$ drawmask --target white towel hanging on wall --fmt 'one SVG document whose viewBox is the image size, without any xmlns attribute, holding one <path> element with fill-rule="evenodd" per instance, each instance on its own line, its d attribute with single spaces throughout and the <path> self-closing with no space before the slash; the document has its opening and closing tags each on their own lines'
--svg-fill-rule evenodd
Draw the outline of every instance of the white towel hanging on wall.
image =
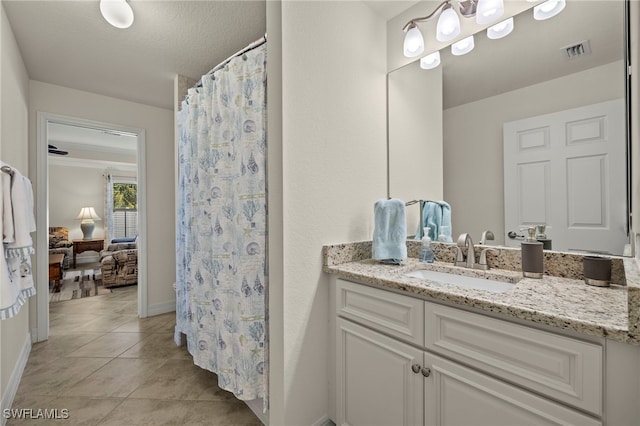
<svg viewBox="0 0 640 426">
<path fill-rule="evenodd" d="M 7 319 L 16 315 L 28 297 L 35 295 L 35 289 L 32 271 L 31 256 L 34 252 L 33 243 L 30 233 L 35 231 L 35 222 L 32 186 L 29 179 L 7 164 L 0 162 L 2 170 L 0 174 L 0 218 L 2 218 L 1 228 L 3 232 L 3 252 L 0 258 L 0 319 Z"/>
</svg>

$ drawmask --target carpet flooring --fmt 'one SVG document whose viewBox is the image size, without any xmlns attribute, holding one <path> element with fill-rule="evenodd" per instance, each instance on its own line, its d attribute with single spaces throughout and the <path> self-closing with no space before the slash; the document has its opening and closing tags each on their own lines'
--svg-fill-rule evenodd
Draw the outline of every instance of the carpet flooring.
<svg viewBox="0 0 640 426">
<path fill-rule="evenodd" d="M 103 287 L 102 282 L 99 264 L 88 264 L 86 265 L 81 265 L 74 269 L 65 270 L 63 273 L 63 278 L 59 292 L 53 292 L 53 283 L 50 283 L 50 303 L 53 303 L 105 294 L 111 291 Z"/>
</svg>

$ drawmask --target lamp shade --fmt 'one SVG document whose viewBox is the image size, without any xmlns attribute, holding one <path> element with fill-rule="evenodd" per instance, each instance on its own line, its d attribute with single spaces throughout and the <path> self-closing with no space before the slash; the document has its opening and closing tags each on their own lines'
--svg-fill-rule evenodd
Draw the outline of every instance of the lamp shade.
<svg viewBox="0 0 640 426">
<path fill-rule="evenodd" d="M 449 4 L 449 7 L 445 8 L 440 15 L 437 24 L 437 31 L 436 36 L 437 40 L 443 42 L 452 40 L 460 34 L 460 20 L 458 15 L 453 8 Z"/>
<path fill-rule="evenodd" d="M 424 50 L 424 40 L 423 36 L 421 32 L 414 22 L 412 23 L 405 35 L 404 42 L 404 56 L 409 58 L 419 56 Z"/>
<path fill-rule="evenodd" d="M 513 17 L 510 18 L 492 26 L 487 29 L 487 35 L 489 39 L 498 39 L 502 38 L 506 36 L 512 32 L 514 28 L 514 22 Z"/>
<path fill-rule="evenodd" d="M 465 38 L 451 45 L 451 50 L 452 54 L 456 56 L 464 55 L 474 49 L 475 44 L 473 35 Z"/>
<path fill-rule="evenodd" d="M 77 214 L 76 220 L 101 220 L 101 219 L 96 213 L 94 207 L 83 207 L 78 215 Z"/>
<path fill-rule="evenodd" d="M 133 10 L 125 0 L 100 0 L 100 10 L 103 17 L 108 23 L 117 28 L 124 29 L 129 27 L 133 24 L 134 18 Z"/>
<path fill-rule="evenodd" d="M 504 13 L 504 5 L 503 0 L 479 0 L 477 4 L 476 16 L 476 20 L 477 24 L 488 24 L 497 21 Z"/>
<path fill-rule="evenodd" d="M 533 13 L 534 19 L 539 20 L 545 20 L 557 15 L 565 8 L 566 4 L 566 0 L 548 0 L 534 7 Z"/>
<path fill-rule="evenodd" d="M 435 68 L 440 64 L 441 60 L 439 51 L 436 51 L 420 59 L 420 66 L 421 68 L 426 70 Z"/>
</svg>

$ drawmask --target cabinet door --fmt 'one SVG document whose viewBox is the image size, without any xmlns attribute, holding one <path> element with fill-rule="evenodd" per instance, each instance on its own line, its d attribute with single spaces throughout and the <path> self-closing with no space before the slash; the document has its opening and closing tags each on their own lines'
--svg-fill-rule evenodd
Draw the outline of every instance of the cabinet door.
<svg viewBox="0 0 640 426">
<path fill-rule="evenodd" d="M 369 426 L 410 425 L 423 425 L 424 378 L 419 369 L 417 374 L 411 369 L 416 364 L 420 366 L 423 359 L 422 351 L 341 318 L 337 318 L 337 340 L 336 344 L 337 354 L 337 425 Z"/>
<path fill-rule="evenodd" d="M 481 426 L 498 426 L 529 425 L 533 426 L 554 425 L 569 425 L 590 426 L 603 425 L 600 421 L 559 404 L 550 401 L 491 377 L 431 354 L 425 353 L 424 365 L 430 369 L 430 375 L 425 380 L 425 425 L 460 426 L 466 425 Z"/>
</svg>

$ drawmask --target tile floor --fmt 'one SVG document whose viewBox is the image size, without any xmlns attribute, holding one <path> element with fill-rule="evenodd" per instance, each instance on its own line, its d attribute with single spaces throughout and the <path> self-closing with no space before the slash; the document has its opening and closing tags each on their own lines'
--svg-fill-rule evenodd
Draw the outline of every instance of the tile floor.
<svg viewBox="0 0 640 426">
<path fill-rule="evenodd" d="M 216 375 L 195 366 L 185 347 L 178 347 L 173 343 L 174 313 L 142 319 L 137 318 L 136 286 L 113 289 L 110 294 L 50 304 L 50 337 L 48 341 L 34 344 L 13 404 L 13 409 L 33 409 L 34 417 L 38 409 L 57 410 L 61 418 L 64 409 L 68 410 L 68 419 L 51 420 L 33 419 L 9 419 L 7 425 L 21 424 L 108 425 L 258 425 L 262 424 L 246 405 L 231 394 L 218 388 Z"/>
</svg>

